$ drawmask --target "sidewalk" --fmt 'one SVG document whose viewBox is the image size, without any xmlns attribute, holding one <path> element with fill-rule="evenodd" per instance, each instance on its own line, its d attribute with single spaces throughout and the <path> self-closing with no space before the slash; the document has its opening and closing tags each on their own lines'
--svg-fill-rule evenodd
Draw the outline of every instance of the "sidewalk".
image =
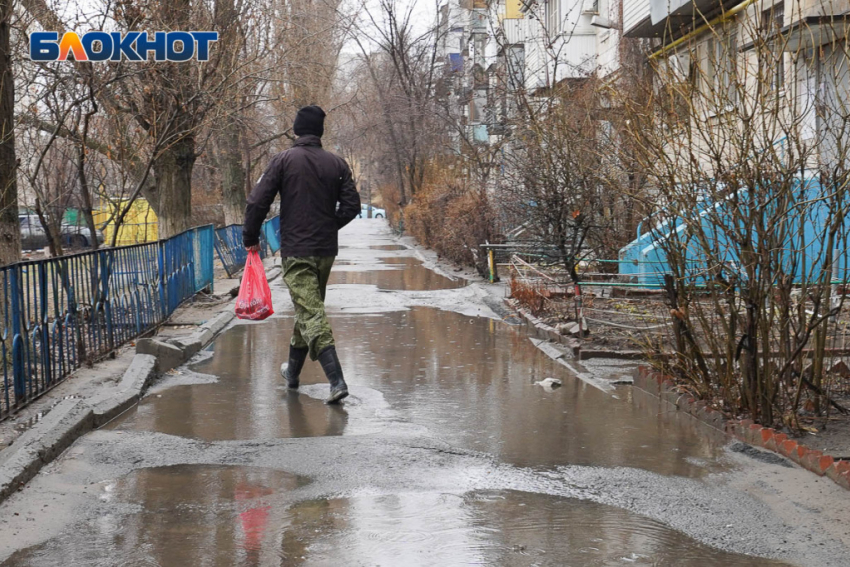
<svg viewBox="0 0 850 567">
<path fill-rule="evenodd" d="M 137 403 L 157 377 L 184 362 L 212 341 L 234 319 L 235 297 L 241 279 L 224 277 L 215 280 L 213 295 L 198 294 L 186 302 L 159 328 L 118 348 L 106 359 L 91 366 L 78 369 L 55 387 L 8 419 L 0 423 L 0 496 L 0 502 L 24 484 L 77 438 L 90 430 L 101 426 Z M 279 276 L 280 257 L 269 257 L 264 260 L 267 277 L 271 281 Z"/>
</svg>

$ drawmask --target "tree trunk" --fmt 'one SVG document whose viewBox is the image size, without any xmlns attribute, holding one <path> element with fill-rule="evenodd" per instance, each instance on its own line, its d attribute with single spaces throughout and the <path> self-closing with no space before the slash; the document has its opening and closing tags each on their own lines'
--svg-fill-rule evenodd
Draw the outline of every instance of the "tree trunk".
<svg viewBox="0 0 850 567">
<path fill-rule="evenodd" d="M 155 181 L 152 194 L 147 196 L 158 217 L 158 235 L 160 239 L 167 238 L 190 228 L 191 220 L 191 184 L 193 167 L 196 159 L 194 136 L 188 135 L 168 146 L 155 160 L 153 166 Z"/>
<path fill-rule="evenodd" d="M 96 227 L 93 215 L 91 193 L 85 169 L 86 154 L 87 150 L 86 143 L 87 142 L 90 119 L 97 111 L 98 107 L 92 91 L 92 87 L 91 82 L 89 82 L 91 110 L 83 115 L 83 127 L 82 138 L 79 145 L 78 152 L 78 176 L 79 180 L 82 205 L 82 212 L 90 234 L 90 247 L 95 250 L 99 248 L 99 244 Z"/>
<path fill-rule="evenodd" d="M 17 187 L 16 183 L 17 167 L 14 133 L 14 87 L 11 63 L 9 19 L 12 13 L 12 0 L 0 0 L 0 265 L 5 265 L 20 260 L 21 250 L 20 225 L 18 220 Z"/>
<path fill-rule="evenodd" d="M 60 229 L 48 221 L 40 199 L 36 197 L 35 204 L 35 210 L 46 236 L 48 241 L 48 248 L 52 257 L 62 256 L 64 252 L 62 245 L 61 238 Z"/>
<path fill-rule="evenodd" d="M 80 168 L 81 196 L 82 202 L 82 211 L 90 236 L 90 247 L 93 249 L 99 249 L 99 244 L 96 225 L 93 215 L 93 208 L 90 191 L 86 176 L 83 170 L 83 164 Z"/>
<path fill-rule="evenodd" d="M 235 120 L 230 120 L 224 131 L 220 143 L 221 156 L 222 190 L 224 216 L 226 225 L 243 223 L 246 205 L 245 187 L 246 183 L 246 174 L 241 147 L 241 135 L 239 127 Z"/>
</svg>

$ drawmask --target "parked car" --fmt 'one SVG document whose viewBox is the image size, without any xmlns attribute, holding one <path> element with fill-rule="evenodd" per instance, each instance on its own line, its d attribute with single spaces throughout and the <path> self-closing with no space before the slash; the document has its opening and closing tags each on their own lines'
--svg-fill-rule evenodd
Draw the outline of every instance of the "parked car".
<svg viewBox="0 0 850 567">
<path fill-rule="evenodd" d="M 22 250 L 35 250 L 49 247 L 47 236 L 37 215 L 19 215 L 22 245 Z M 87 226 L 65 223 L 61 223 L 60 230 L 63 244 L 74 249 L 90 247 L 91 234 Z M 99 245 L 104 242 L 104 235 L 99 229 L 96 233 Z"/>
<path fill-rule="evenodd" d="M 371 206 L 372 212 L 371 218 L 386 218 L 386 211 L 383 209 L 373 206 Z M 369 218 L 368 213 L 369 205 L 365 204 L 361 204 L 361 212 L 358 216 L 358 218 Z"/>
</svg>

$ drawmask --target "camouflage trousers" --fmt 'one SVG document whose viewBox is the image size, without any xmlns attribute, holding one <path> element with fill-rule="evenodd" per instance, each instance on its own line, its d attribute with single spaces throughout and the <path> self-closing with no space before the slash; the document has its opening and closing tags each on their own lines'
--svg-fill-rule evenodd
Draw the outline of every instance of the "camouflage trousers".
<svg viewBox="0 0 850 567">
<path fill-rule="evenodd" d="M 320 352 L 330 346 L 335 345 L 331 327 L 326 315 L 324 302 L 327 284 L 335 257 L 287 257 L 282 260 L 283 279 L 287 286 L 294 305 L 296 321 L 290 344 L 296 348 L 307 348 L 311 359 L 316 360 Z"/>
</svg>

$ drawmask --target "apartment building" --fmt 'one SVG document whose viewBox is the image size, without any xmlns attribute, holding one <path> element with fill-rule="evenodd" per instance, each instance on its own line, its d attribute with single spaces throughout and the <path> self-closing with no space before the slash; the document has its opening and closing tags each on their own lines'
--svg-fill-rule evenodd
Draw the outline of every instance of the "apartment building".
<svg viewBox="0 0 850 567">
<path fill-rule="evenodd" d="M 440 27 L 438 35 L 438 54 L 445 67 L 444 79 L 440 82 L 440 94 L 466 128 L 465 135 L 475 143 L 491 143 L 506 132 L 505 125 L 516 112 L 514 95 L 520 91 L 532 98 L 563 82 L 593 76 L 610 77 L 619 69 L 620 17 L 620 0 L 448 0 L 440 7 Z"/>
<path fill-rule="evenodd" d="M 438 93 L 452 115 L 465 127 L 465 131 L 457 133 L 455 143 L 460 148 L 460 135 L 473 143 L 488 143 L 494 116 L 489 100 L 491 88 L 492 67 L 496 60 L 497 50 L 491 18 L 491 9 L 486 0 L 449 0 L 440 7 L 440 16 L 437 52 L 445 67 Z"/>
<path fill-rule="evenodd" d="M 618 62 L 617 54 L 619 9 L 618 0 L 500 0 L 498 10 L 499 31 L 502 47 L 522 55 L 512 57 L 520 64 L 524 87 L 530 93 L 551 87 L 565 80 L 581 78 L 596 74 L 606 76 L 617 70 Z"/>
<path fill-rule="evenodd" d="M 773 139 L 765 139 L 763 144 L 781 144 L 792 126 L 796 139 L 812 146 L 812 165 L 829 163 L 834 157 L 838 138 L 845 136 L 850 110 L 850 81 L 847 35 L 850 24 L 850 1 L 842 0 L 735 0 L 722 2 L 706 0 L 623 0 L 623 36 L 627 38 L 647 38 L 654 47 L 649 56 L 663 70 L 661 80 L 689 81 L 698 94 L 706 117 L 711 118 L 750 104 L 759 105 L 763 111 L 778 116 L 786 131 L 777 131 Z"/>
</svg>

